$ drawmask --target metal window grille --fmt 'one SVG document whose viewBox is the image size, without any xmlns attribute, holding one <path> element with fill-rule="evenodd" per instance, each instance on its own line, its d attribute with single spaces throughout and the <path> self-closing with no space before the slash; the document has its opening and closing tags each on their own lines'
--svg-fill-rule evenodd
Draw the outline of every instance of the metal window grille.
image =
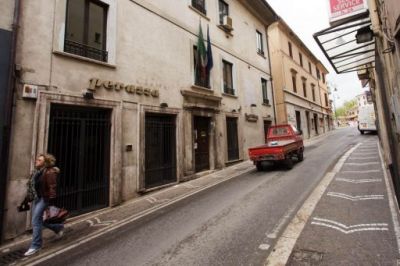
<svg viewBox="0 0 400 266">
<path fill-rule="evenodd" d="M 83 44 L 71 41 L 66 39 L 65 42 L 64 47 L 64 51 L 70 53 L 89 58 L 105 62 L 109 61 L 108 60 L 108 52 L 104 50 L 97 49 Z"/>
<path fill-rule="evenodd" d="M 68 209 L 73 214 L 80 214 L 108 206 L 109 185 L 110 147 L 110 127 L 111 129 L 110 117 L 111 111 L 106 109 L 76 107 L 72 107 L 63 105 L 52 105 L 50 115 L 48 148 L 48 152 L 54 154 L 57 159 L 57 165 L 61 170 L 58 181 L 57 188 L 57 206 L 64 207 Z"/>
</svg>

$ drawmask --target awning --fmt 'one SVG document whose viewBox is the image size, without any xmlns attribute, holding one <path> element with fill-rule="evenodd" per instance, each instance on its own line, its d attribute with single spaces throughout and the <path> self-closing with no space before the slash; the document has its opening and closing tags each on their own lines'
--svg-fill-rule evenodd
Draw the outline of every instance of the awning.
<svg viewBox="0 0 400 266">
<path fill-rule="evenodd" d="M 361 29 L 365 29 L 371 27 L 371 21 L 368 14 L 360 18 L 331 27 L 314 34 L 314 38 L 335 70 L 339 74 L 362 70 L 368 68 L 373 68 L 375 65 L 375 39 L 362 43 L 357 43 L 356 36 L 357 32 Z"/>
</svg>

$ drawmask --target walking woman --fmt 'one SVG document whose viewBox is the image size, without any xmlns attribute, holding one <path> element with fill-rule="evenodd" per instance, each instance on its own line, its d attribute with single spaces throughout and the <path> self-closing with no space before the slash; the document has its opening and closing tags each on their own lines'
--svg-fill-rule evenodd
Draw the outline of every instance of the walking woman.
<svg viewBox="0 0 400 266">
<path fill-rule="evenodd" d="M 37 156 L 35 163 L 35 170 L 31 177 L 28 189 L 28 200 L 33 201 L 32 208 L 32 227 L 33 231 L 32 242 L 29 249 L 25 252 L 24 256 L 29 256 L 34 254 L 42 248 L 42 228 L 43 226 L 51 230 L 56 233 L 58 238 L 62 237 L 64 228 L 64 224 L 48 224 L 43 221 L 43 215 L 48 206 L 53 204 L 53 202 L 56 197 L 57 176 L 60 170 L 55 165 L 56 160 L 54 156 L 50 154 L 41 154 Z"/>
</svg>

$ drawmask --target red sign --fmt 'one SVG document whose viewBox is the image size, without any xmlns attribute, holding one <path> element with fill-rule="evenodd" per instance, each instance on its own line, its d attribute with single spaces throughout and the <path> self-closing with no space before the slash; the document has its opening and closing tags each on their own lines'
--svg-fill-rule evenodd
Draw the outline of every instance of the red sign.
<svg viewBox="0 0 400 266">
<path fill-rule="evenodd" d="M 331 21 L 349 17 L 355 14 L 359 14 L 367 9 L 366 4 L 366 0 L 329 0 L 330 2 L 330 19 Z"/>
</svg>

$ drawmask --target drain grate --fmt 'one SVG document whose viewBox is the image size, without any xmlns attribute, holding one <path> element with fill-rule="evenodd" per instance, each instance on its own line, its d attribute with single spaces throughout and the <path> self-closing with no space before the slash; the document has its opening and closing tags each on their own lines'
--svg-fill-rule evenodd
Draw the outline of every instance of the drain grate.
<svg viewBox="0 0 400 266">
<path fill-rule="evenodd" d="M 289 265 L 319 265 L 322 263 L 323 253 L 315 251 L 307 250 L 294 250 L 291 255 L 289 261 L 290 261 Z"/>
<path fill-rule="evenodd" d="M 27 250 L 23 249 L 21 249 L 13 251 L 1 256 L 0 259 L 0 266 L 7 265 L 9 265 L 13 263 L 22 258 L 24 258 L 24 252 Z"/>
</svg>

